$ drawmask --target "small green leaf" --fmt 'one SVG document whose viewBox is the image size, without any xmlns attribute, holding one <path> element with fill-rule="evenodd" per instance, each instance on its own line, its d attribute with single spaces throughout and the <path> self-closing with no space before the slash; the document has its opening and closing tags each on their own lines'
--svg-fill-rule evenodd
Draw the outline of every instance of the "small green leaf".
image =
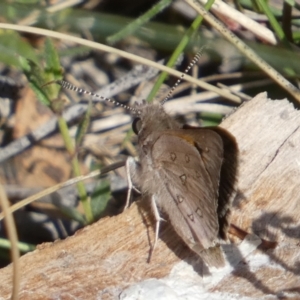
<svg viewBox="0 0 300 300">
<path fill-rule="evenodd" d="M 18 249 L 22 252 L 25 253 L 32 251 L 34 251 L 36 247 L 35 246 L 35 245 L 29 243 L 19 242 L 17 244 Z M 0 248 L 3 249 L 11 249 L 11 244 L 10 240 L 4 238 L 0 238 Z"/>
<path fill-rule="evenodd" d="M 216 113 L 202 112 L 200 115 L 202 125 L 201 127 L 215 126 L 219 125 L 222 120 L 223 116 L 223 115 Z"/>
<path fill-rule="evenodd" d="M 48 37 L 45 42 L 45 72 L 44 77 L 46 82 L 55 81 L 53 80 L 61 79 L 62 77 L 62 70 L 58 54 L 52 42 Z M 56 99 L 58 96 L 60 90 L 60 86 L 58 85 L 53 84 L 53 85 L 48 86 L 48 95 L 50 99 Z"/>
<path fill-rule="evenodd" d="M 51 72 L 52 73 L 54 77 L 53 76 L 52 80 L 56 80 L 61 78 L 62 73 L 62 69 L 60 63 L 59 57 L 57 52 L 51 40 L 52 39 L 47 38 L 45 42 L 45 52 L 46 68 L 47 72 Z"/>
<path fill-rule="evenodd" d="M 59 208 L 63 214 L 64 214 L 71 219 L 72 219 L 79 222 L 79 223 L 84 225 L 86 222 L 85 217 L 80 213 L 79 212 L 76 208 L 60 205 Z"/>
<path fill-rule="evenodd" d="M 91 206 L 94 218 L 95 219 L 97 219 L 101 217 L 105 211 L 106 208 L 108 203 L 111 198 L 110 186 L 108 180 L 101 180 L 99 184 L 95 189 L 94 193 L 91 197 Z"/>
<path fill-rule="evenodd" d="M 18 66 L 19 68 L 19 61 L 18 56 L 22 56 L 33 61 L 37 63 L 38 59 L 36 53 L 34 49 L 30 44 L 20 37 L 20 35 L 16 32 L 8 30 L 0 31 L 0 60 L 7 65 Z"/>
<path fill-rule="evenodd" d="M 31 87 L 35 93 L 39 101 L 43 104 L 47 106 L 50 106 L 50 101 L 45 89 L 41 88 L 44 82 L 43 75 L 41 68 L 36 64 L 32 61 L 20 56 L 19 58 L 19 62 L 22 69 L 28 80 Z"/>
</svg>

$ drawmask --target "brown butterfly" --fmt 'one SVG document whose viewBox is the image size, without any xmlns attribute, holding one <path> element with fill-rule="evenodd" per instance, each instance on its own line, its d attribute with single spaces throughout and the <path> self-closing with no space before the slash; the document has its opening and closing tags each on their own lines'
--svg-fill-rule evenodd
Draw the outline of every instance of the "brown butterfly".
<svg viewBox="0 0 300 300">
<path fill-rule="evenodd" d="M 195 128 L 187 126 L 183 126 L 168 115 L 164 110 L 162 105 L 144 104 L 138 108 L 139 116 L 133 121 L 133 130 L 138 136 L 138 161 L 131 157 L 127 161 L 129 188 L 127 203 L 129 202 L 132 187 L 138 188 L 144 198 L 150 198 L 152 208 L 156 221 L 156 242 L 158 238 L 160 220 L 160 209 L 167 216 L 171 224 L 177 233 L 188 246 L 192 250 L 202 257 L 208 266 L 220 267 L 224 265 L 224 258 L 218 242 L 220 238 L 226 239 L 230 204 L 234 196 L 234 191 L 237 151 L 235 140 L 229 133 L 220 128 Z M 224 145 L 229 153 L 224 154 Z"/>
</svg>

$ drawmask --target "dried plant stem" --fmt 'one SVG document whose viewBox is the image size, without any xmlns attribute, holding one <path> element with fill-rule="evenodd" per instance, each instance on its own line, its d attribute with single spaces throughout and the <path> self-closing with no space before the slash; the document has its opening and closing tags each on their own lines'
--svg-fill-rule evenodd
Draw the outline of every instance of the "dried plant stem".
<svg viewBox="0 0 300 300">
<path fill-rule="evenodd" d="M 195 9 L 198 13 L 202 15 L 205 20 L 209 23 L 225 37 L 229 41 L 234 45 L 250 60 L 260 68 L 270 77 L 291 95 L 293 96 L 295 100 L 300 103 L 300 91 L 292 84 L 287 80 L 271 66 L 260 57 L 250 48 L 242 41 L 239 39 L 219 21 L 213 16 L 203 8 L 201 4 L 194 0 L 185 0 L 189 5 Z"/>
<path fill-rule="evenodd" d="M 8 237 L 11 242 L 11 254 L 13 263 L 12 270 L 13 268 L 12 293 L 11 299 L 13 300 L 17 300 L 18 298 L 19 291 L 20 285 L 20 267 L 19 260 L 20 254 L 17 243 L 18 241 L 17 233 L 13 216 L 9 208 L 8 200 L 3 187 L 1 183 L 0 186 L 0 203 L 2 208 L 3 214 L 6 218 L 5 219 L 5 223 Z"/>
<path fill-rule="evenodd" d="M 46 36 L 76 43 L 98 50 L 116 54 L 127 59 L 164 71 L 168 72 L 169 74 L 179 78 L 181 78 L 182 72 L 173 69 L 152 61 L 124 51 L 102 44 L 91 41 L 73 36 L 49 30 L 33 27 L 25 26 L 21 26 L 12 24 L 0 23 L 0 28 L 13 30 Z M 186 74 L 185 80 L 194 84 L 206 90 L 212 91 L 225 98 L 233 101 L 237 101 L 240 99 L 236 96 L 231 94 L 227 91 L 225 91 L 207 83 Z"/>
<path fill-rule="evenodd" d="M 76 184 L 79 182 L 90 178 L 99 176 L 121 167 L 125 165 L 125 161 L 120 161 L 105 167 L 104 167 L 100 170 L 96 170 L 88 174 L 73 178 L 65 182 L 61 183 L 58 184 L 46 189 L 34 195 L 22 200 L 8 208 L 8 213 L 12 213 L 25 206 L 33 202 L 62 188 L 67 187 L 71 185 Z M 0 213 L 0 221 L 6 216 L 4 213 Z"/>
</svg>

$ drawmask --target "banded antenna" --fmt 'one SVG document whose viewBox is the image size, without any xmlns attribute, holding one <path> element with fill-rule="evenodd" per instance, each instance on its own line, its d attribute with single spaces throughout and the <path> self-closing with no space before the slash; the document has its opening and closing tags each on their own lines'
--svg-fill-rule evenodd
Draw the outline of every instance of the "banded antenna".
<svg viewBox="0 0 300 300">
<path fill-rule="evenodd" d="M 181 74 L 181 76 L 176 82 L 170 90 L 167 95 L 161 103 L 161 105 L 164 105 L 172 96 L 175 90 L 183 79 L 185 75 L 186 74 L 187 74 L 192 67 L 196 64 L 201 56 L 202 56 L 205 46 L 203 46 L 196 54 L 189 65 L 188 66 L 185 70 L 184 73 Z"/>
<path fill-rule="evenodd" d="M 119 106 L 131 111 L 135 114 L 140 114 L 141 112 L 137 109 L 134 108 L 130 106 L 125 105 L 119 102 L 109 98 L 104 97 L 100 95 L 83 89 L 75 86 L 68 82 L 63 80 L 56 80 L 45 84 L 47 85 L 52 83 L 56 83 L 60 85 L 62 88 L 70 90 L 80 94 L 84 94 L 89 95 L 93 97 L 96 97 L 104 101 L 110 102 L 117 106 Z M 202 55 L 202 54 L 205 47 L 204 45 L 196 54 L 189 65 L 188 66 L 182 74 L 181 76 L 170 90 L 167 95 L 161 103 L 161 105 L 164 105 L 172 96 L 175 90 L 180 83 L 183 79 L 184 77 L 197 62 Z"/>
<path fill-rule="evenodd" d="M 114 105 L 122 107 L 135 113 L 138 113 L 138 111 L 134 108 L 123 104 L 119 102 L 109 98 L 104 97 L 100 95 L 77 87 L 66 81 L 62 80 L 56 80 L 52 82 L 59 84 L 62 88 L 74 91 L 79 94 L 84 94 L 99 98 L 101 100 L 103 100 L 114 104 Z"/>
</svg>

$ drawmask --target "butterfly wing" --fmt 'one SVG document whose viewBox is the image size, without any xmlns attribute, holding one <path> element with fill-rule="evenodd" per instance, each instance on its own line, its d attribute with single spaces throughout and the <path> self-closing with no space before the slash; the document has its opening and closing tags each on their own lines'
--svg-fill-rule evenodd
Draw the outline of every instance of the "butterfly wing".
<svg viewBox="0 0 300 300">
<path fill-rule="evenodd" d="M 176 231 L 191 248 L 197 244 L 199 249 L 207 249 L 214 246 L 214 242 L 217 238 L 219 228 L 217 210 L 218 189 L 220 172 L 222 163 L 223 151 L 222 141 L 217 133 L 204 129 L 171 131 L 173 130 L 164 131 L 155 142 L 152 148 L 152 160 L 167 191 L 163 197 L 158 197 L 158 206 L 167 213 L 172 224 Z M 179 222 L 179 218 L 184 219 L 185 225 Z"/>
<path fill-rule="evenodd" d="M 236 195 L 237 183 L 238 160 L 239 152 L 237 143 L 235 137 L 230 133 L 226 130 L 222 128 L 217 126 L 218 127 L 209 127 L 205 128 L 217 133 L 222 140 L 223 144 L 223 157 L 224 157 L 221 169 L 220 178 L 220 182 L 218 200 L 218 206 L 219 232 L 220 237 L 225 240 L 227 239 L 227 233 L 230 223 L 230 217 L 231 205 Z M 186 124 L 182 127 L 185 129 L 194 130 L 199 130 L 199 127 L 195 127 Z"/>
</svg>

